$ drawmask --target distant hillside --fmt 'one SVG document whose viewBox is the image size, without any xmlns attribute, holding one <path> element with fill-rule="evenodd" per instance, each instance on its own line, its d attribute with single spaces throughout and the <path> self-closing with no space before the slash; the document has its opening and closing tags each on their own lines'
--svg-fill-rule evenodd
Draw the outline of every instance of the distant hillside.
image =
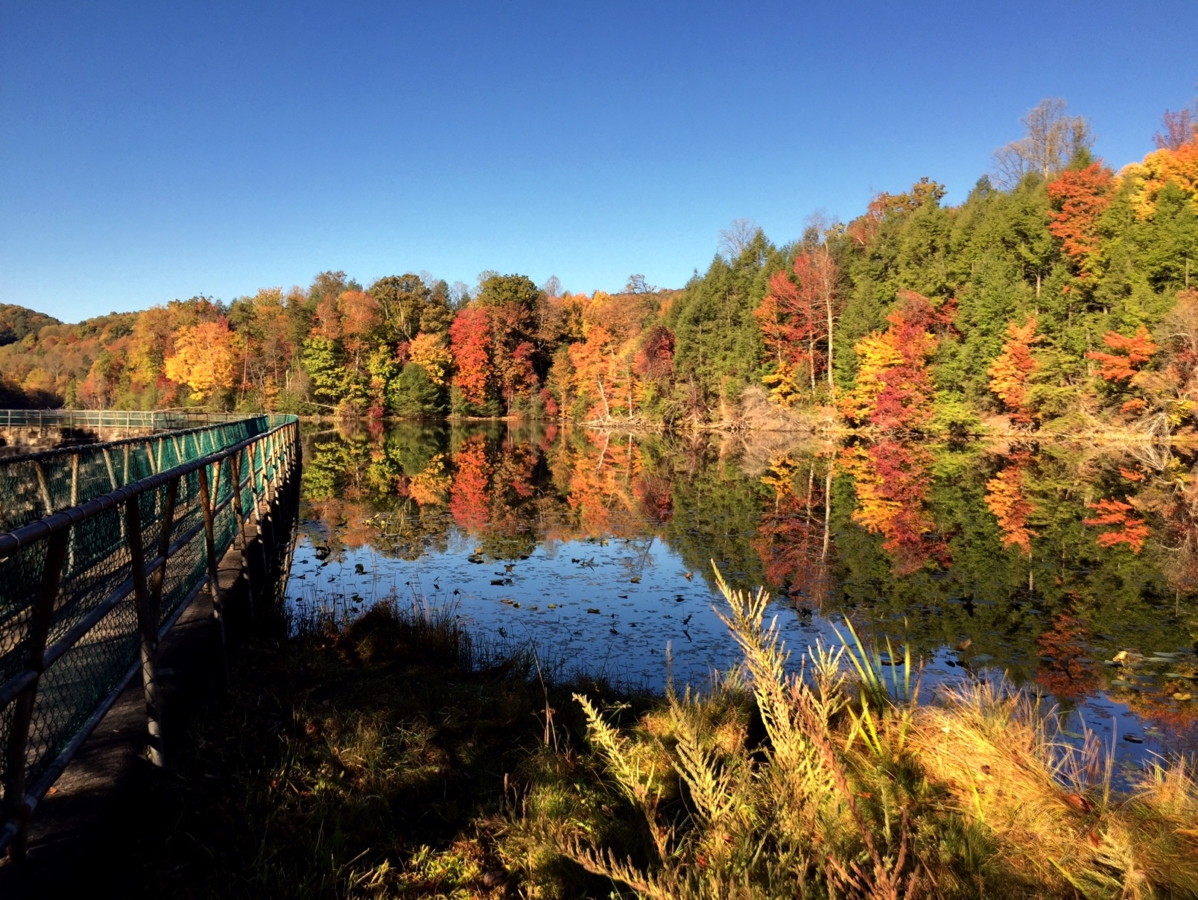
<svg viewBox="0 0 1198 900">
<path fill-rule="evenodd" d="M 0 304 L 0 346 L 17 342 L 29 334 L 37 335 L 44 326 L 62 324 L 59 320 L 39 312 L 18 305 Z"/>
</svg>

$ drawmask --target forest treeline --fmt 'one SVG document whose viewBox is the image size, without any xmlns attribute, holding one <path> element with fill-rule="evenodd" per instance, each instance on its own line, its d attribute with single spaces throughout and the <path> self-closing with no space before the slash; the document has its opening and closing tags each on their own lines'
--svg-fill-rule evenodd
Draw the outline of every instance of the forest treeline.
<svg viewBox="0 0 1198 900">
<path fill-rule="evenodd" d="M 552 279 L 540 288 L 526 276 L 483 273 L 473 291 L 409 272 L 363 286 L 341 272 L 322 272 L 307 289 L 268 288 L 226 304 L 203 297 L 66 325 L 19 307 L 0 307 L 0 405 L 133 408 L 198 407 L 382 417 L 517 415 L 664 425 L 726 425 L 780 407 L 795 423 L 837 423 L 880 431 L 972 432 L 985 421 L 1060 430 L 1139 423 L 1154 428 L 1192 428 L 1198 390 L 1198 115 L 1167 112 L 1153 151 L 1117 172 L 1091 154 L 1089 126 L 1057 101 L 1045 101 L 1025 117 L 1026 135 L 996 152 L 994 174 L 982 177 L 961 205 L 944 205 L 945 187 L 925 177 L 902 194 L 880 193 L 848 224 L 814 220 L 800 240 L 779 247 L 746 221 L 726 231 L 720 253 L 681 290 L 656 290 L 634 275 L 622 293 L 571 294 Z"/>
</svg>

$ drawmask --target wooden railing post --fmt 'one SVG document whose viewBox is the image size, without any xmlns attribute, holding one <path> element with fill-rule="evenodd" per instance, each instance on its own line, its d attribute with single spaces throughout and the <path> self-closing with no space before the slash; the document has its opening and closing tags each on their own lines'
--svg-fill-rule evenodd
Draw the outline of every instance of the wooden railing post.
<svg viewBox="0 0 1198 900">
<path fill-rule="evenodd" d="M 29 807 L 26 798 L 27 752 L 29 735 L 40 676 L 44 669 L 44 653 L 59 589 L 68 541 L 68 529 L 54 532 L 49 538 L 43 570 L 41 587 L 34 606 L 27 641 L 26 666 L 38 674 L 18 697 L 14 704 L 5 756 L 4 801 L 4 821 L 18 821 L 18 830 L 9 850 L 12 857 L 20 859 L 25 853 Z"/>
</svg>

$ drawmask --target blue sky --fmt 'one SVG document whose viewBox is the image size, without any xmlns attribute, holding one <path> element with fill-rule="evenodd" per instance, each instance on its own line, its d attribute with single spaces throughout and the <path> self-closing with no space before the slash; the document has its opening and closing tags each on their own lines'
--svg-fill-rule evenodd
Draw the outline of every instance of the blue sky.
<svg viewBox="0 0 1198 900">
<path fill-rule="evenodd" d="M 270 286 L 307 285 L 319 270 L 342 269 L 362 282 L 411 270 L 472 284 L 481 270 L 526 274 L 539 284 L 555 273 L 570 291 L 617 290 L 633 272 L 673 288 L 710 263 L 722 230 L 735 218 L 753 218 L 777 244 L 795 239 L 815 209 L 849 220 L 880 190 L 901 191 L 924 175 L 944 183 L 956 203 L 989 167 L 993 149 L 1021 135 L 1020 117 L 1044 97 L 1062 97 L 1095 127 L 1097 152 L 1116 168 L 1147 153 L 1163 110 L 1193 103 L 1198 79 L 1198 2 L 827 3 L 572 2 L 520 3 L 44 3 L 0 2 L 0 302 L 24 304 L 68 321 L 203 294 L 227 300 Z"/>
</svg>

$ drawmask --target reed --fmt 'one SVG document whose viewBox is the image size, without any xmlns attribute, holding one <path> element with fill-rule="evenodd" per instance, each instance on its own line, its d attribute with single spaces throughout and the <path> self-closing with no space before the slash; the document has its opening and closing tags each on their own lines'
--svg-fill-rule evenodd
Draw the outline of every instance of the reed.
<svg viewBox="0 0 1198 900">
<path fill-rule="evenodd" d="M 904 897 L 1198 897 L 1198 797 L 1192 764 L 1181 759 L 1146 771 L 1128 794 L 1112 790 L 1110 756 L 1092 734 L 1078 747 L 1063 740 L 1059 714 L 999 680 L 961 684 L 920 705 L 918 677 L 909 655 L 871 651 L 851 630 L 842 648 L 815 647 L 795 673 L 774 624 L 765 624 L 768 594 L 733 591 L 718 580 L 727 605 L 720 613 L 742 650 L 743 664 L 702 693 L 670 691 L 663 703 L 623 727 L 584 694 L 576 697 L 586 721 L 587 749 L 534 767 L 501 849 L 521 872 L 529 896 L 569 896 L 561 859 L 646 898 Z"/>
<path fill-rule="evenodd" d="M 177 763 L 169 830 L 144 836 L 140 844 L 147 892 L 193 897 L 679 898 L 1193 898 L 1198 894 L 1198 794 L 1192 762 L 1178 759 L 1149 768 L 1127 791 L 1114 789 L 1108 750 L 1091 734 L 1079 745 L 1065 741 L 1058 712 L 999 679 L 968 682 L 921 699 L 917 663 L 902 649 L 874 646 L 848 627 L 837 647 L 814 646 L 796 668 L 768 615 L 769 595 L 732 590 L 720 579 L 724 620 L 741 649 L 741 664 L 704 685 L 669 687 L 664 697 L 622 694 L 607 685 L 569 677 L 533 654 L 488 648 L 461 628 L 452 612 L 389 601 L 350 621 L 310 620 L 288 639 L 253 644 L 242 652 L 235 687 L 195 724 L 188 752 Z"/>
</svg>

